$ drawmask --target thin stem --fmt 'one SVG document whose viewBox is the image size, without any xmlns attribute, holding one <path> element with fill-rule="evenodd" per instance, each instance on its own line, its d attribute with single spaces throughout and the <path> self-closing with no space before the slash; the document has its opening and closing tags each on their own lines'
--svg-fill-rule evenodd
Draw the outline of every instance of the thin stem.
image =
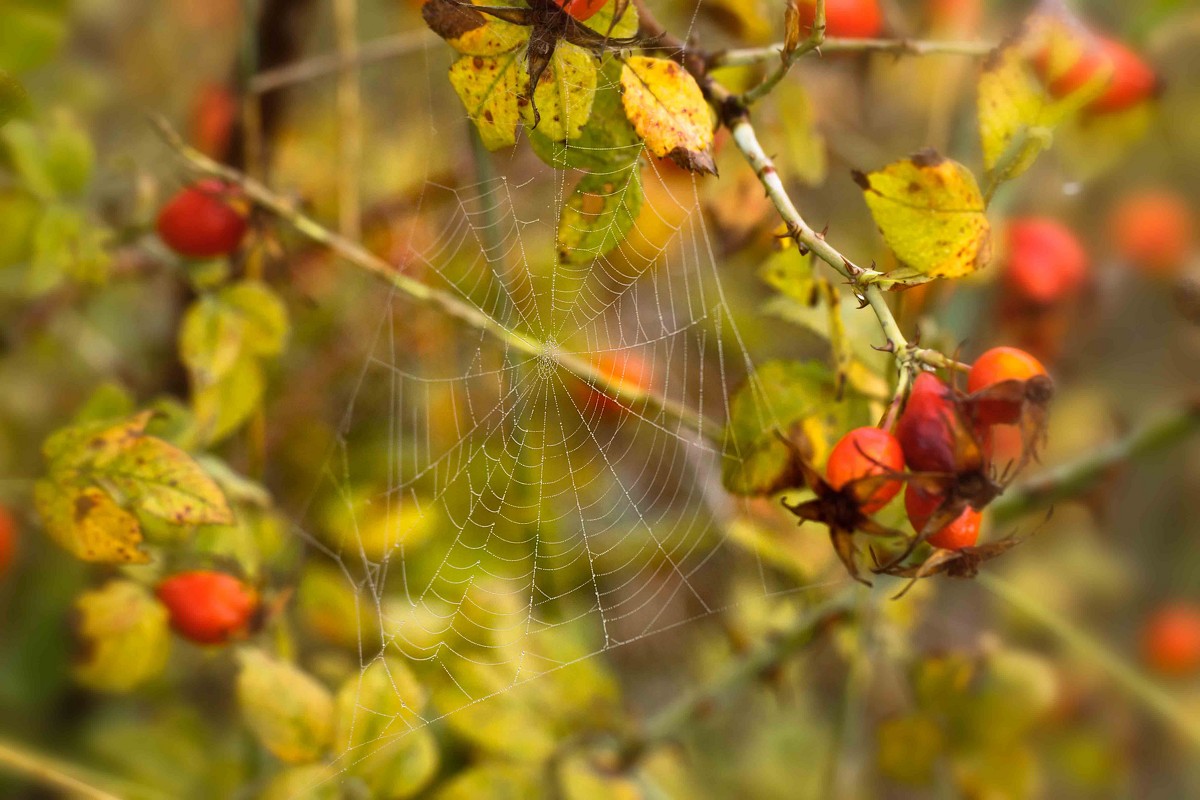
<svg viewBox="0 0 1200 800">
<path fill-rule="evenodd" d="M 358 19 L 357 0 L 334 0 L 334 26 L 339 65 L 336 100 L 338 135 L 338 161 L 337 190 L 339 221 L 339 232 L 345 237 L 356 240 L 361 236 L 361 201 L 359 188 L 362 160 L 362 106 L 357 52 L 358 46 Z"/>
<path fill-rule="evenodd" d="M 1030 512 L 1049 507 L 1060 501 L 1081 495 L 1094 487 L 1122 463 L 1156 451 L 1176 445 L 1189 436 L 1200 431 L 1200 401 L 1193 401 L 1144 425 L 1127 436 L 1080 459 L 1046 471 L 1011 489 L 991 504 L 993 518 L 998 522 L 1007 522 Z"/>
<path fill-rule="evenodd" d="M 689 725 L 723 702 L 730 700 L 810 642 L 819 631 L 834 620 L 850 613 L 858 605 L 859 587 L 855 584 L 822 603 L 801 613 L 789 627 L 768 639 L 734 662 L 713 682 L 690 689 L 646 722 L 629 755 L 635 756 L 653 745 L 664 743 L 676 737 Z"/>
<path fill-rule="evenodd" d="M 995 49 L 996 43 L 983 41 L 954 41 L 895 39 L 865 39 L 826 37 L 818 48 L 821 54 L 840 52 L 880 52 L 903 56 L 958 55 L 970 57 L 982 57 Z M 713 69 L 736 66 L 747 66 L 771 61 L 783 57 L 784 43 L 776 43 L 764 47 L 732 49 L 716 53 L 709 59 L 709 67 Z"/>
<path fill-rule="evenodd" d="M 1046 606 L 1028 597 L 1013 586 L 989 573 L 977 576 L 978 583 L 1056 636 L 1088 662 L 1101 668 L 1112 679 L 1195 747 L 1200 749 L 1200 718 L 1188 712 L 1185 706 L 1154 683 L 1132 665 L 1113 652 L 1103 644 L 1082 631 L 1072 622 Z"/>
<path fill-rule="evenodd" d="M 390 263 L 367 250 L 359 243 L 330 230 L 296 209 L 293 203 L 252 178 L 212 159 L 184 143 L 178 133 L 162 117 L 153 117 L 152 121 L 162 137 L 194 170 L 238 185 L 248 198 L 260 207 L 273 213 L 303 236 L 330 249 L 348 262 L 381 279 L 412 300 L 428 306 L 486 333 L 508 347 L 535 358 L 543 358 L 590 383 L 611 396 L 637 406 L 644 404 L 657 408 L 715 443 L 721 443 L 725 426 L 649 389 L 620 382 L 618 377 L 610 376 L 586 358 L 562 351 L 532 336 L 509 328 L 480 309 L 448 292 L 435 288 L 399 271 Z"/>
<path fill-rule="evenodd" d="M 760 83 L 743 94 L 742 102 L 748 106 L 768 95 L 786 76 L 795 62 L 804 55 L 819 48 L 825 40 L 826 26 L 826 0 L 817 0 L 814 11 L 814 20 L 808 37 L 791 50 L 784 44 L 779 51 L 780 62 Z M 793 7 L 789 5 L 789 24 L 792 20 Z"/>
<path fill-rule="evenodd" d="M 262 94 L 338 73 L 349 66 L 359 67 L 413 53 L 438 39 L 430 30 L 422 30 L 376 39 L 358 46 L 352 55 L 338 53 L 322 55 L 256 74 L 249 80 L 248 89 L 251 93 Z"/>
<path fill-rule="evenodd" d="M 64 767 L 52 759 L 38 753 L 27 750 L 10 742 L 0 741 L 0 768 L 24 777 L 41 786 L 60 791 L 66 794 L 96 800 L 121 800 L 117 796 L 90 784 L 66 771 Z"/>
</svg>

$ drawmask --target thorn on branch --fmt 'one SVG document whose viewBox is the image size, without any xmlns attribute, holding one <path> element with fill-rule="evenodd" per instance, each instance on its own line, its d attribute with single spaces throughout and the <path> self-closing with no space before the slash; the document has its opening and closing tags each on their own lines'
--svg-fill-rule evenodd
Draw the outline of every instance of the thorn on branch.
<svg viewBox="0 0 1200 800">
<path fill-rule="evenodd" d="M 896 353 L 896 348 L 895 343 L 890 339 L 888 339 L 885 345 L 881 346 L 871 345 L 872 349 L 880 352 L 891 353 Z"/>
</svg>

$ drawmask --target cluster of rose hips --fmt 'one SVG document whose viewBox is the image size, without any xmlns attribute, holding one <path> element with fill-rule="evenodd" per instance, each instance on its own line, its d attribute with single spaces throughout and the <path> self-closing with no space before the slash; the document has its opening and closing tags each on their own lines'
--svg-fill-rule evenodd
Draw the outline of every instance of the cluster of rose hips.
<svg viewBox="0 0 1200 800">
<path fill-rule="evenodd" d="M 970 368 L 965 392 L 946 384 L 930 371 L 918 374 L 892 432 L 875 426 L 850 430 L 832 448 L 823 477 L 801 458 L 798 464 L 816 499 L 786 507 L 803 520 L 819 521 L 829 528 L 835 550 L 851 575 L 861 581 L 854 535 L 859 532 L 902 544 L 901 553 L 882 563 L 876 557 L 875 572 L 915 578 L 942 572 L 958 576 L 974 575 L 980 562 L 1008 549 L 1015 543 L 1011 538 L 985 546 L 977 546 L 983 509 L 1035 455 L 1044 435 L 1045 411 L 1054 389 L 1045 369 L 1032 355 L 1013 347 L 998 347 L 984 353 Z M 872 517 L 899 493 L 905 483 L 905 511 L 916 535 L 910 536 L 882 525 Z M 906 562 L 919 545 L 928 542 L 934 552 L 915 566 Z M 1016 433 L 1017 450 L 1004 447 L 1004 432 Z"/>
</svg>

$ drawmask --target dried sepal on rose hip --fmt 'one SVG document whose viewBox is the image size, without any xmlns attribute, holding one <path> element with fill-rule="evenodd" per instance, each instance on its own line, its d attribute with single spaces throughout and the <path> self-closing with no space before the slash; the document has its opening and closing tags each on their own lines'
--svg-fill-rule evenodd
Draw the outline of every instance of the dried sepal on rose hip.
<svg viewBox="0 0 1200 800">
<path fill-rule="evenodd" d="M 834 550 L 850 575 L 859 582 L 870 585 L 860 574 L 854 539 L 855 532 L 888 539 L 905 539 L 905 534 L 876 522 L 871 516 L 897 494 L 902 485 L 896 476 L 904 470 L 904 463 L 900 445 L 891 434 L 876 428 L 858 428 L 846 433 L 831 452 L 825 477 L 821 475 L 800 452 L 795 442 L 780 433 L 780 437 L 793 453 L 793 460 L 804 479 L 804 484 L 817 496 L 813 500 L 796 504 L 783 503 L 784 507 L 802 521 L 820 522 L 828 527 Z"/>
<path fill-rule="evenodd" d="M 914 489 L 938 500 L 919 525 L 913 524 L 917 533 L 901 553 L 879 566 L 876 571 L 896 575 L 918 546 L 955 524 L 967 509 L 978 513 L 996 498 L 1035 455 L 1044 438 L 1046 409 L 1054 389 L 1043 367 L 1033 357 L 1012 348 L 997 348 L 983 355 L 969 378 L 970 393 L 960 392 L 930 373 L 918 374 L 895 429 L 910 471 L 900 476 Z M 993 461 L 990 440 L 993 425 L 1011 423 L 1020 426 L 1022 449 L 1015 461 L 1006 462 L 1001 470 Z M 974 559 L 966 547 L 952 551 L 967 554 L 950 560 L 963 562 L 954 571 L 970 572 L 965 565 Z"/>
<path fill-rule="evenodd" d="M 232 575 L 210 570 L 196 570 L 174 574 L 161 581 L 156 590 L 156 595 L 169 612 L 170 625 L 178 634 L 198 644 L 221 644 L 247 636 L 253 629 L 258 618 L 259 598 L 256 590 Z"/>
<path fill-rule="evenodd" d="M 220 181 L 208 179 L 200 181 L 179 191 L 161 208 L 156 225 L 158 235 L 168 247 L 180 255 L 191 258 L 210 258 L 230 254 L 237 250 L 246 232 L 248 211 L 245 201 L 237 187 Z"/>
</svg>

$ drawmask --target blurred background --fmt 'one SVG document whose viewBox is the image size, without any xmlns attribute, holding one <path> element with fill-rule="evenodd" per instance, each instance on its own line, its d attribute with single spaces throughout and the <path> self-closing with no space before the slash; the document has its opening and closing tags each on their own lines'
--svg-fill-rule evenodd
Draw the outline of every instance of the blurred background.
<svg viewBox="0 0 1200 800">
<path fill-rule="evenodd" d="M 890 295 L 902 329 L 967 362 L 994 345 L 1020 346 L 1041 359 L 1056 381 L 1046 449 L 985 516 L 985 538 L 1034 534 L 971 580 L 923 579 L 900 601 L 895 579 L 854 589 L 818 524 L 799 527 L 774 496 L 742 497 L 725 490 L 781 386 L 805 386 L 806 415 L 826 439 L 878 419 L 890 394 L 890 365 L 875 318 L 843 290 L 844 341 L 825 312 L 787 293 L 797 254 L 780 248 L 778 216 L 726 132 L 716 134 L 718 176 L 696 176 L 636 149 L 641 201 L 627 203 L 628 233 L 584 258 L 559 252 L 563 209 L 577 182 L 604 170 L 555 159 L 536 138 L 488 153 L 446 77 L 457 54 L 423 24 L 420 0 L 8 0 L 0 5 L 0 70 L 23 85 L 29 107 L 0 131 L 0 787 L 3 797 L 713 797 L 1195 797 L 1200 788 L 1200 333 L 1200 80 L 1200 4 L 1186 0 L 1070 4 L 1091 31 L 1123 43 L 1158 75 L 1156 94 L 1124 108 L 1074 114 L 1028 172 L 998 189 L 988 209 L 994 258 L 987 270 Z M 984 55 L 1035 10 L 1028 2 L 882 0 L 877 38 L 967 43 L 950 54 L 829 51 L 805 56 L 754 113 L 754 125 L 805 219 L 858 264 L 896 267 L 851 177 L 931 146 L 982 174 L 975 89 Z M 192 455 L 230 499 L 233 523 L 177 526 L 141 517 L 150 564 L 84 564 L 46 536 L 33 500 L 48 436 L 74 423 L 127 418 L 140 408 L 157 412 L 149 431 Z M 436 287 L 521 334 L 587 360 L 621 385 L 658 394 L 667 404 L 618 403 L 572 375 L 422 303 L 258 210 L 233 256 L 181 258 L 155 232 L 160 208 L 196 177 L 150 121 L 159 114 L 197 151 L 262 181 L 286 203 L 366 248 L 397 273 Z M 231 643 L 206 647 L 169 633 L 153 589 L 172 574 L 200 568 L 228 572 L 255 589 L 257 616 Z M 781 41 L 784 3 L 778 0 L 648 0 L 665 28 L 713 53 Z M 776 60 L 713 72 L 735 91 L 753 86 Z M 828 367 L 833 342 L 854 365 L 840 400 Z M 600 87 L 615 98 L 615 72 L 601 69 Z M 879 518 L 905 526 L 900 500 Z M 679 407 L 714 423 L 708 436 Z M 102 607 L 114 584 L 133 593 Z"/>
</svg>

